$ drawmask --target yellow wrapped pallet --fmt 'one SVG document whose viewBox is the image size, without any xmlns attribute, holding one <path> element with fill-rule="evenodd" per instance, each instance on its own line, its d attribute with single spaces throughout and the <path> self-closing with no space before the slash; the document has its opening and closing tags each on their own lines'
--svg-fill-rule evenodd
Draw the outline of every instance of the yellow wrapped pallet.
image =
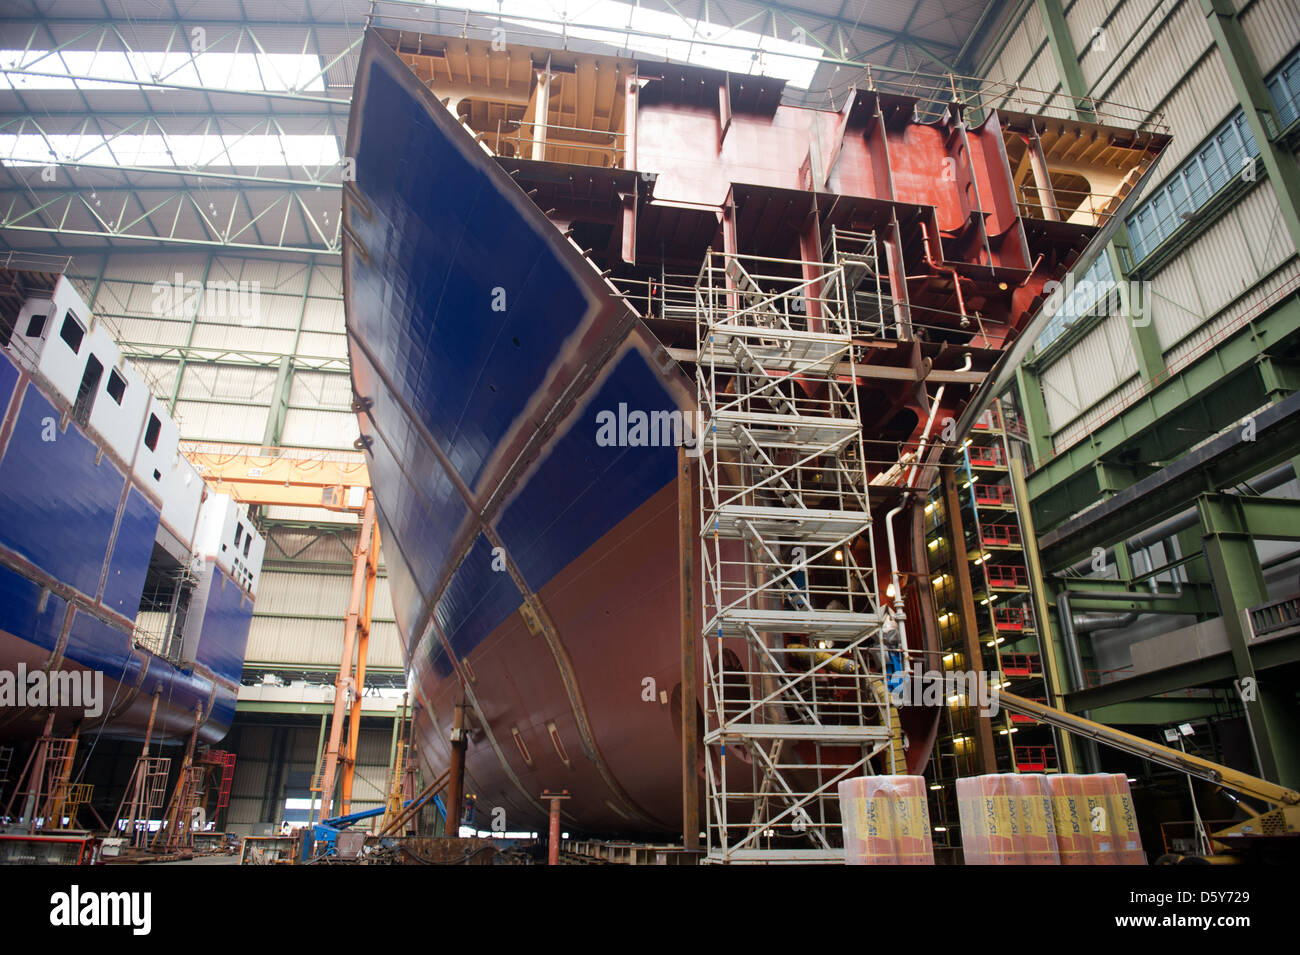
<svg viewBox="0 0 1300 955">
<path fill-rule="evenodd" d="M 1057 838 L 1062 864 L 1073 865 L 1087 864 L 1102 865 L 1146 864 L 1146 859 L 1141 842 L 1127 778 L 1122 774 L 1091 774 L 1087 775 L 1061 775 L 1049 777 L 1049 787 L 1052 793 Z"/>
<path fill-rule="evenodd" d="M 1046 774 L 1018 774 L 1011 777 L 1011 788 L 1016 793 L 1015 802 L 1018 812 L 1019 831 L 1017 837 L 1024 856 L 1025 865 L 1060 865 L 1056 831 Z"/>
<path fill-rule="evenodd" d="M 1086 865 L 1092 862 L 1090 823 L 1084 800 L 1081 775 L 1060 774 L 1048 777 L 1048 787 L 1051 795 L 1059 858 L 1061 865 Z"/>
<path fill-rule="evenodd" d="M 1141 845 L 1129 784 L 1126 776 L 1122 774 L 1109 774 L 1109 786 L 1108 801 L 1110 809 L 1110 820 L 1117 865 L 1146 865 L 1146 857 Z"/>
<path fill-rule="evenodd" d="M 838 785 L 847 865 L 932 865 L 934 861 L 924 778 L 919 776 L 869 776 L 843 780 Z"/>
<path fill-rule="evenodd" d="M 1009 865 L 1026 863 L 1025 847 L 1021 839 L 1020 807 L 1016 804 L 1018 795 L 1013 788 L 1014 774 L 996 774 L 958 779 L 956 785 L 964 857 L 967 864 L 982 865 Z"/>
</svg>

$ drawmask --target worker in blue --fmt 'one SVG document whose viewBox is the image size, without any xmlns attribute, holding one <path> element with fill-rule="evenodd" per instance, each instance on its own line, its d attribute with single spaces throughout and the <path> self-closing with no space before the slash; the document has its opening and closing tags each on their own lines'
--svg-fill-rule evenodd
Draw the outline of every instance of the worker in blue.
<svg viewBox="0 0 1300 955">
<path fill-rule="evenodd" d="M 892 695 L 901 685 L 906 673 L 906 664 L 900 631 L 893 610 L 886 605 L 882 609 L 882 624 L 879 637 L 880 665 L 886 679 L 886 686 Z"/>
<path fill-rule="evenodd" d="M 806 553 L 805 547 L 796 546 L 789 549 L 788 558 L 793 568 L 784 581 L 784 603 L 789 610 L 805 611 L 814 609 L 810 600 Z"/>
</svg>

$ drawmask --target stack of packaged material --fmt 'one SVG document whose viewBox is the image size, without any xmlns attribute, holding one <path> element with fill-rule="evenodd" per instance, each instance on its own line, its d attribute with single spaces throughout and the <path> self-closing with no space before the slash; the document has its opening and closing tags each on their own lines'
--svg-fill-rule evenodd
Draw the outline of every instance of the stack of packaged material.
<svg viewBox="0 0 1300 955">
<path fill-rule="evenodd" d="M 967 864 L 996 865 L 1054 865 L 1059 863 L 1055 824 L 1046 776 L 1039 774 L 998 774 L 958 779 L 956 783 L 964 856 Z"/>
<path fill-rule="evenodd" d="M 1146 865 L 1127 778 L 1122 774 L 1093 774 L 1089 775 L 1054 775 L 1048 778 L 1056 824 L 1061 865 Z"/>
<path fill-rule="evenodd" d="M 854 778 L 841 781 L 838 785 L 847 865 L 934 865 L 934 860 L 924 776 L 885 775 Z"/>
<path fill-rule="evenodd" d="M 1066 775 L 1020 774 L 999 774 L 958 779 L 956 784 L 965 862 L 976 865 L 1029 865 L 1145 864 L 1128 782 L 1123 774 Z"/>
</svg>

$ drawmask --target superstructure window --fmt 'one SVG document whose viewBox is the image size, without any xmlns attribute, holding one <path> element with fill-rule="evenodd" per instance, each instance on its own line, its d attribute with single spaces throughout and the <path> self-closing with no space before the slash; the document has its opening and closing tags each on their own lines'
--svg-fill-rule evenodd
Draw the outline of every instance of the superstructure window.
<svg viewBox="0 0 1300 955">
<path fill-rule="evenodd" d="M 68 345 L 74 353 L 79 353 L 79 349 L 84 337 L 84 330 L 70 311 L 65 315 L 60 332 L 60 336 Z"/>
<path fill-rule="evenodd" d="M 243 553 L 246 557 L 249 556 L 252 537 L 251 530 L 247 536 L 246 536 L 243 548 Z"/>
<path fill-rule="evenodd" d="M 28 338 L 40 338 L 44 331 L 47 318 L 47 315 L 43 313 L 38 313 L 30 316 L 28 325 L 25 333 Z"/>
<path fill-rule="evenodd" d="M 234 544 L 237 549 L 241 542 L 243 530 L 242 524 L 237 521 L 234 538 Z"/>
<path fill-rule="evenodd" d="M 156 450 L 161 428 L 161 423 L 156 415 L 151 414 L 146 431 L 144 442 L 146 446 L 150 450 Z"/>
<path fill-rule="evenodd" d="M 107 392 L 119 406 L 122 404 L 126 387 L 126 380 L 115 370 L 111 370 L 106 388 Z"/>
</svg>

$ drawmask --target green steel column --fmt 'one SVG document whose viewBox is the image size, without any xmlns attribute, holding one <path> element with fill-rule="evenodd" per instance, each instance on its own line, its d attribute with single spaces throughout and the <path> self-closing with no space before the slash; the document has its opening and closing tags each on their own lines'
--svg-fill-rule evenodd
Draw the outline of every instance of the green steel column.
<svg viewBox="0 0 1300 955">
<path fill-rule="evenodd" d="M 1042 19 L 1048 41 L 1062 86 L 1066 93 L 1072 97 L 1077 118 L 1092 122 L 1096 119 L 1092 100 L 1088 97 L 1086 88 L 1064 16 L 1060 0 L 1035 0 Z"/>
<path fill-rule="evenodd" d="M 1281 126 L 1253 51 L 1248 42 L 1231 0 L 1201 0 L 1207 23 L 1260 152 L 1262 160 L 1277 197 L 1279 212 L 1296 247 L 1300 247 L 1300 169 L 1293 155 L 1277 147 L 1274 141 L 1281 131 Z"/>
<path fill-rule="evenodd" d="M 283 438 L 283 431 L 290 399 L 294 368 L 294 358 L 290 355 L 281 356 L 277 372 L 277 377 L 270 405 L 262 445 L 266 447 L 279 447 Z"/>
<path fill-rule="evenodd" d="M 174 416 L 184 373 L 186 368 L 190 349 L 193 345 L 198 317 L 201 311 L 212 264 L 213 256 L 209 255 L 205 264 L 201 288 L 195 304 L 193 313 L 189 316 L 189 325 L 186 343 L 181 352 L 176 371 L 176 375 L 169 401 L 168 413 Z"/>
<path fill-rule="evenodd" d="M 1244 688 L 1243 699 L 1260 773 L 1265 778 L 1289 786 L 1300 785 L 1300 761 L 1290 741 L 1295 733 L 1295 719 L 1288 711 L 1294 707 L 1294 688 L 1278 685 L 1267 677 L 1260 679 L 1256 672 L 1250 648 L 1251 633 L 1242 618 L 1245 608 L 1266 602 L 1268 597 L 1254 542 L 1240 501 L 1231 495 L 1205 494 L 1196 501 L 1201 522 L 1204 551 L 1227 634 L 1238 682 Z"/>
<path fill-rule="evenodd" d="M 1054 449 L 1051 438 L 1051 432 L 1040 381 L 1037 372 L 1022 362 L 1015 370 L 1019 401 L 1024 417 L 1035 467 L 1052 454 Z"/>
<path fill-rule="evenodd" d="M 1017 515 L 1021 525 L 1023 547 L 1030 578 L 1030 588 L 1035 618 L 1039 623 L 1040 650 L 1046 663 L 1045 679 L 1049 704 L 1064 709 L 1065 684 L 1061 661 L 1064 649 L 1060 645 L 1060 626 L 1052 624 L 1051 605 L 1056 597 L 1043 575 L 1022 461 L 1018 455 L 1012 454 L 1009 463 L 1009 472 Z M 1072 734 L 1053 730 L 1064 771 L 1071 774 L 1078 771 L 1079 762 Z"/>
<path fill-rule="evenodd" d="M 1131 561 L 1126 542 L 1121 541 L 1113 547 L 1112 555 L 1116 565 L 1118 581 L 1131 585 L 1134 575 Z"/>
<path fill-rule="evenodd" d="M 1166 367 L 1161 346 L 1153 322 L 1151 311 L 1152 305 L 1149 293 L 1143 291 L 1140 303 L 1134 302 L 1126 264 L 1133 259 L 1130 252 L 1131 244 L 1126 225 L 1121 222 L 1105 252 L 1109 259 L 1115 278 L 1123 313 L 1126 317 L 1140 377 L 1144 382 L 1163 377 Z M 1141 304 L 1142 315 L 1136 314 L 1135 304 Z"/>
<path fill-rule="evenodd" d="M 315 259 L 308 262 L 296 325 L 293 346 L 289 353 L 281 358 L 277 372 L 277 378 L 268 414 L 263 443 L 265 447 L 279 446 L 283 439 L 283 431 L 291 397 L 293 380 L 310 294 L 310 286 L 314 273 Z"/>
<path fill-rule="evenodd" d="M 98 310 L 97 301 L 99 292 L 102 285 L 107 267 L 108 256 L 106 254 L 101 260 L 101 264 L 99 272 L 95 279 L 88 298 L 87 305 L 93 314 L 98 314 Z"/>
<path fill-rule="evenodd" d="M 1300 388 L 1300 368 L 1295 363 L 1267 354 L 1262 354 L 1256 361 L 1267 400 L 1271 403 L 1281 401 Z"/>
</svg>

